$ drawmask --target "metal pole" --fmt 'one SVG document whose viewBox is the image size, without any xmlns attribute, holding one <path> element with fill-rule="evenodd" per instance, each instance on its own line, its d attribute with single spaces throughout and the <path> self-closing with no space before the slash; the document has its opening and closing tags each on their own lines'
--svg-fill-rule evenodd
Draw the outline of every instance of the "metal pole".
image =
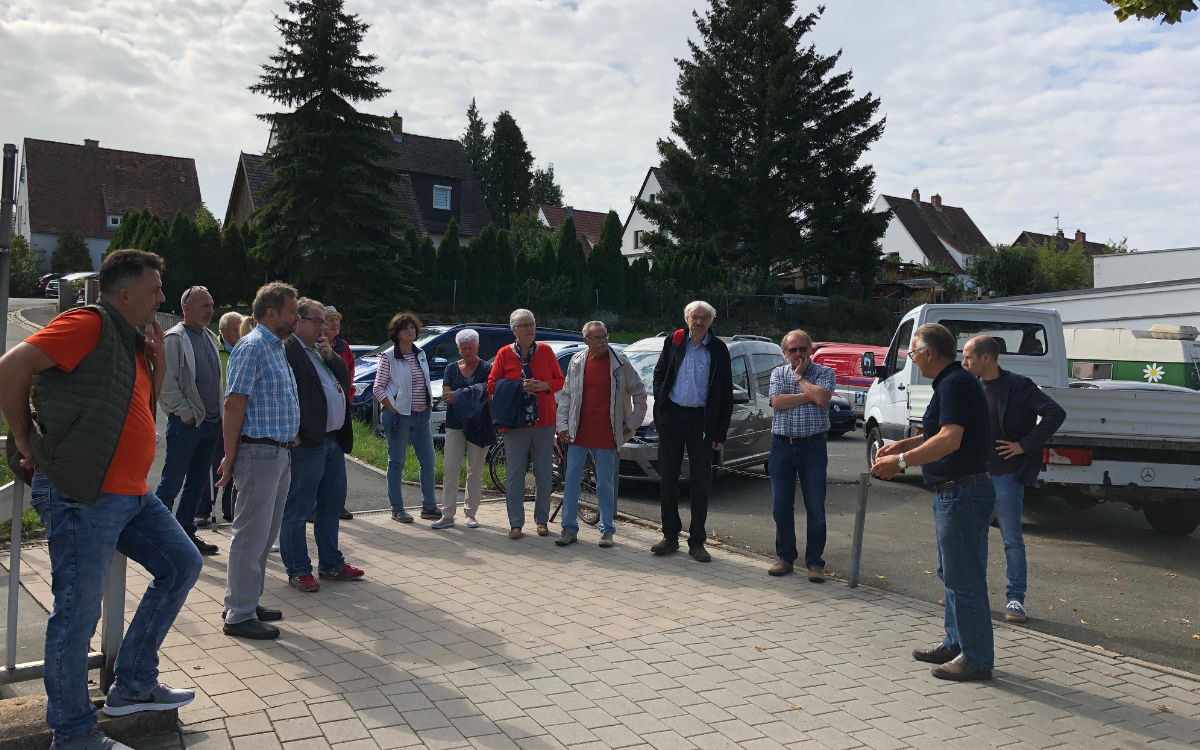
<svg viewBox="0 0 1200 750">
<path fill-rule="evenodd" d="M 13 189 L 17 150 L 14 144 L 9 143 L 3 145 L 3 162 L 0 171 L 0 353 L 6 352 L 7 330 L 7 318 L 9 310 L 9 299 L 12 221 Z"/>
<path fill-rule="evenodd" d="M 849 588 L 855 588 L 858 584 L 867 504 L 868 489 L 870 478 L 870 473 L 860 473 L 858 500 L 853 532 L 849 579 Z"/>
<path fill-rule="evenodd" d="M 20 583 L 21 539 L 22 526 L 21 519 L 24 501 L 23 494 L 24 485 L 19 477 L 8 485 L 12 492 L 11 515 L 11 530 L 9 570 L 5 666 L 9 672 L 13 671 L 16 665 L 18 605 Z"/>
<path fill-rule="evenodd" d="M 119 648 L 124 636 L 124 613 L 126 578 L 126 556 L 115 551 L 108 575 L 104 597 L 104 605 L 101 636 L 101 649 L 104 659 L 100 675 L 100 685 L 103 692 L 107 693 L 115 678 L 114 670 Z"/>
</svg>

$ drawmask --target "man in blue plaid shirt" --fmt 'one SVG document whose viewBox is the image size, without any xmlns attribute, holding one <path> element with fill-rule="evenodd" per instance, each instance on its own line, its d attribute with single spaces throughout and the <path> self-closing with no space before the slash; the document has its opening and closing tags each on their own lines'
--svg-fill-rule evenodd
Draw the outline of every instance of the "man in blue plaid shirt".
<svg viewBox="0 0 1200 750">
<path fill-rule="evenodd" d="M 774 411 L 772 419 L 772 444 L 769 457 L 769 469 L 773 498 L 773 515 L 776 525 L 776 550 L 779 561 L 768 570 L 770 575 L 781 576 L 792 572 L 798 556 L 794 514 L 796 481 L 798 476 L 806 512 L 807 541 L 804 560 L 810 582 L 824 582 L 824 561 L 822 557 L 826 541 L 825 503 L 827 458 L 826 436 L 830 428 L 828 405 L 835 387 L 835 374 L 832 369 L 811 361 L 812 341 L 806 331 L 795 329 L 784 335 L 781 345 L 787 362 L 772 371 L 769 389 L 769 403 Z"/>
</svg>

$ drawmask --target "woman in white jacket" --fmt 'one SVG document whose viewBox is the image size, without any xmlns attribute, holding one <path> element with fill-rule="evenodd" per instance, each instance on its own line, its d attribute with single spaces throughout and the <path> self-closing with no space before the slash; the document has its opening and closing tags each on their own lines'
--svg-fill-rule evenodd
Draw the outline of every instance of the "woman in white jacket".
<svg viewBox="0 0 1200 750">
<path fill-rule="evenodd" d="M 638 373 L 624 356 L 608 346 L 608 333 L 603 321 L 588 321 L 581 331 L 589 349 L 575 354 L 568 366 L 564 385 L 557 395 L 557 430 L 568 444 L 562 515 L 562 532 L 556 544 L 564 547 L 576 541 L 578 532 L 578 503 L 586 460 L 590 453 L 595 464 L 601 535 L 599 547 L 612 547 L 614 533 L 616 461 L 619 448 L 641 424 L 647 410 L 646 391 Z"/>
<path fill-rule="evenodd" d="M 393 349 L 382 354 L 374 382 L 373 393 L 384 411 L 383 424 L 388 450 L 387 485 L 393 520 L 410 524 L 414 517 L 405 510 L 402 493 L 403 475 L 408 445 L 412 445 L 420 466 L 419 476 L 422 495 L 422 519 L 441 519 L 435 496 L 435 459 L 430 421 L 431 409 L 430 375 L 425 353 L 414 344 L 422 325 L 413 313 L 405 312 L 396 314 L 388 325 L 388 339 L 395 343 Z"/>
</svg>

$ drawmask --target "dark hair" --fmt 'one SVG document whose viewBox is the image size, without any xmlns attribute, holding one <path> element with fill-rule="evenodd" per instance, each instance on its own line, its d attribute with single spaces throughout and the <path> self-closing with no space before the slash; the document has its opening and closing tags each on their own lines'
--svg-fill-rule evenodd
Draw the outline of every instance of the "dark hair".
<svg viewBox="0 0 1200 750">
<path fill-rule="evenodd" d="M 298 293 L 295 288 L 281 281 L 274 281 L 264 285 L 257 290 L 252 309 L 253 314 L 256 320 L 263 320 L 268 310 L 282 308 L 287 298 L 298 298 Z"/>
<path fill-rule="evenodd" d="M 944 326 L 937 323 L 927 323 L 917 328 L 914 334 L 914 338 L 918 339 L 925 347 L 930 349 L 937 357 L 945 359 L 955 359 L 957 351 L 957 338 Z"/>
<path fill-rule="evenodd" d="M 165 267 L 163 259 L 154 253 L 136 249 L 122 249 L 107 253 L 102 262 L 99 273 L 99 285 L 102 294 L 112 294 L 134 282 L 141 280 L 147 268 L 162 273 Z"/>
<path fill-rule="evenodd" d="M 324 306 L 318 301 L 305 297 L 298 300 L 297 312 L 303 317 L 307 317 L 308 309 L 315 307 L 324 312 Z"/>
<path fill-rule="evenodd" d="M 402 312 L 396 314 L 391 320 L 387 327 L 387 335 L 388 339 L 394 342 L 398 342 L 398 334 L 405 328 L 411 325 L 415 327 L 418 337 L 423 324 L 412 312 Z"/>
<path fill-rule="evenodd" d="M 997 362 L 1000 354 L 1000 349 L 999 345 L 995 339 L 988 335 L 979 335 L 973 339 L 973 350 L 977 356 L 989 356 L 993 362 Z"/>
</svg>

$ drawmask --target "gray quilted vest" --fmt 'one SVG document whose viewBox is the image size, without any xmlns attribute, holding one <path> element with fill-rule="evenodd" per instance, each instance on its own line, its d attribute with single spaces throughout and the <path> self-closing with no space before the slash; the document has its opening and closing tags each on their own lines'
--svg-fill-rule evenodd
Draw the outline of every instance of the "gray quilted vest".
<svg viewBox="0 0 1200 750">
<path fill-rule="evenodd" d="M 101 335 L 95 348 L 70 374 L 53 367 L 34 376 L 31 394 L 33 422 L 30 438 L 32 450 L 38 468 L 63 495 L 75 501 L 91 504 L 97 500 L 124 426 L 135 381 L 135 357 L 144 355 L 141 350 L 142 334 L 108 303 L 102 300 L 97 304 L 86 307 L 99 313 L 102 320 Z"/>
</svg>

